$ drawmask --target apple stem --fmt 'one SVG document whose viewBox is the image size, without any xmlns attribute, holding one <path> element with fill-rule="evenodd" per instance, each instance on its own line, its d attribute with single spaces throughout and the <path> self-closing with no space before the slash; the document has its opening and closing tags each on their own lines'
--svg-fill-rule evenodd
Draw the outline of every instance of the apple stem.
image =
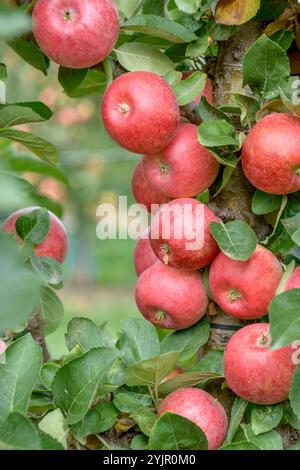
<svg viewBox="0 0 300 470">
<path fill-rule="evenodd" d="M 270 339 L 267 334 L 263 334 L 259 339 L 258 341 L 258 345 L 261 346 L 266 346 L 270 343 Z"/>
<path fill-rule="evenodd" d="M 166 265 L 170 264 L 169 263 L 169 258 L 170 248 L 168 244 L 164 244 L 162 247 L 163 257 L 163 263 Z"/>
</svg>

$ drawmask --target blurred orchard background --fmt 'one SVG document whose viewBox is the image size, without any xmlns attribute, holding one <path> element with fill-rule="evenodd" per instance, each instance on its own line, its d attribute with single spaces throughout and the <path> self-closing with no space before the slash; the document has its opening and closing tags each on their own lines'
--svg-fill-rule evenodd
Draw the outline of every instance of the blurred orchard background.
<svg viewBox="0 0 300 470">
<path fill-rule="evenodd" d="M 40 100 L 49 106 L 54 112 L 54 117 L 45 125 L 36 124 L 19 126 L 21 129 L 35 133 L 53 143 L 60 151 L 60 166 L 67 177 L 65 182 L 59 173 L 55 177 L 43 176 L 34 172 L 26 173 L 26 179 L 36 186 L 40 195 L 48 197 L 53 201 L 50 209 L 61 215 L 70 236 L 70 249 L 64 267 L 64 287 L 59 294 L 65 305 L 65 318 L 58 330 L 46 339 L 52 357 L 58 357 L 65 352 L 64 334 L 68 321 L 74 316 L 85 316 L 91 318 L 98 324 L 106 324 L 109 331 L 115 336 L 119 329 L 121 320 L 131 316 L 138 315 L 134 300 L 134 291 L 135 275 L 133 261 L 133 253 L 135 242 L 131 240 L 99 240 L 96 235 L 96 227 L 99 220 L 96 216 L 97 205 L 108 202 L 118 208 L 118 199 L 120 195 L 128 196 L 128 205 L 134 202 L 131 190 L 131 177 L 137 160 L 134 155 L 118 147 L 108 136 L 100 120 L 99 114 L 101 99 L 100 95 L 93 97 L 68 98 L 57 80 L 58 69 L 52 62 L 48 78 L 26 63 L 6 45 L 0 45 L 0 62 L 6 63 L 9 73 L 7 88 L 7 102 L 33 101 Z M 22 177 L 22 166 L 20 156 L 27 152 L 25 148 L 15 144 L 9 151 L 14 153 L 12 161 L 14 168 Z M 2 209 L 0 203 L 0 215 L 2 222 L 8 214 L 7 209 Z M 0 163 L 5 170 L 5 153 L 2 149 Z M 125 222 L 127 214 L 123 213 L 119 218 Z M 30 152 L 27 157 L 34 159 Z"/>
</svg>

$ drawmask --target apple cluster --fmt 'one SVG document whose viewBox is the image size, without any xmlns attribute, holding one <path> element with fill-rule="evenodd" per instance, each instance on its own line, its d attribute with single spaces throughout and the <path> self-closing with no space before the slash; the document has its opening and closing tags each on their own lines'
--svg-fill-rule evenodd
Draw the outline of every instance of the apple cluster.
<svg viewBox="0 0 300 470">
<path fill-rule="evenodd" d="M 128 150 L 143 155 L 136 167 L 132 181 L 133 193 L 138 203 L 143 204 L 150 213 L 153 204 L 161 205 L 150 226 L 138 242 L 135 251 L 135 265 L 138 278 L 136 289 L 136 303 L 142 315 L 155 325 L 168 329 L 178 330 L 188 328 L 200 320 L 207 312 L 208 298 L 200 270 L 210 265 L 209 278 L 210 292 L 214 300 L 225 313 L 242 320 L 258 320 L 267 314 L 269 303 L 275 295 L 282 277 L 282 268 L 277 258 L 268 250 L 259 244 L 248 261 L 235 261 L 222 252 L 211 234 L 210 223 L 219 220 L 206 205 L 194 197 L 212 185 L 218 175 L 219 165 L 210 152 L 199 143 L 196 126 L 181 122 L 176 98 L 168 84 L 159 76 L 146 72 L 131 72 L 117 78 L 104 94 L 102 109 L 102 116 L 105 127 L 114 140 Z M 243 328 L 233 335 L 226 348 L 224 358 L 225 378 L 231 389 L 238 395 L 256 404 L 273 404 L 287 400 L 295 367 L 292 361 L 292 348 L 288 346 L 275 351 L 270 350 L 271 337 L 268 323 L 254 323 Z M 281 114 L 273 114 L 262 119 L 249 134 L 244 144 L 242 162 L 246 176 L 256 187 L 275 194 L 274 186 L 281 180 L 282 185 L 277 185 L 281 194 L 300 189 L 296 163 L 299 158 L 299 133 L 293 140 L 288 132 L 300 125 L 299 119 Z M 210 449 L 218 448 L 225 438 L 227 427 L 227 418 L 223 407 L 204 391 L 192 388 L 184 388 L 170 394 L 160 405 L 159 414 L 169 411 L 185 416 L 200 426 L 208 438 Z M 281 148 L 275 138 L 270 140 L 267 150 L 263 141 L 266 132 L 265 127 L 276 123 L 280 127 L 295 158 L 284 166 L 280 160 Z M 191 233 L 200 230 L 204 238 L 200 247 L 192 250 L 187 248 Z M 179 239 L 173 236 L 177 225 L 187 228 L 186 235 Z M 172 215 L 171 209 L 175 205 L 179 207 L 190 206 L 187 217 L 182 211 Z M 295 287 L 300 276 L 295 272 L 286 288 Z M 163 229 L 166 219 L 170 228 L 169 235 L 165 234 Z M 204 213 L 202 220 L 197 220 L 199 205 Z M 276 161 L 273 176 L 271 157 Z M 265 161 L 265 174 L 262 168 Z"/>
<path fill-rule="evenodd" d="M 133 193 L 137 202 L 144 205 L 150 213 L 153 204 L 163 205 L 155 215 L 146 234 L 138 241 L 135 252 L 135 265 L 138 278 L 136 289 L 136 301 L 141 314 L 152 323 L 163 328 L 178 330 L 188 328 L 204 317 L 208 304 L 208 294 L 203 282 L 201 270 L 210 265 L 209 288 L 213 299 L 226 314 L 242 320 L 258 320 L 267 314 L 269 303 L 276 294 L 282 275 L 281 264 L 271 252 L 258 244 L 248 261 L 236 261 L 221 252 L 211 233 L 210 224 L 219 220 L 208 207 L 194 198 L 213 184 L 219 172 L 219 164 L 211 152 L 199 143 L 196 125 L 181 121 L 179 107 L 173 90 L 164 79 L 154 73 L 139 71 L 124 74 L 115 79 L 104 94 L 101 111 L 104 125 L 111 137 L 123 148 L 142 156 L 136 167 L 132 181 Z M 33 30 L 37 43 L 49 58 L 62 66 L 77 69 L 94 66 L 108 57 L 117 40 L 119 32 L 119 18 L 113 0 L 73 0 L 68 2 L 59 0 L 37 0 L 33 13 Z M 259 322 L 244 327 L 234 334 L 226 346 L 224 357 L 225 378 L 230 388 L 240 397 L 258 404 L 274 404 L 287 399 L 295 366 L 292 362 L 292 350 L 290 346 L 273 351 L 270 347 L 271 338 L 269 324 Z M 247 178 L 256 188 L 271 194 L 288 194 L 300 190 L 300 119 L 287 114 L 273 113 L 260 120 L 249 133 L 242 147 L 242 167 Z M 160 404 L 159 414 L 169 411 L 182 415 L 199 425 L 208 438 L 209 449 L 216 449 L 223 443 L 227 430 L 227 416 L 221 404 L 205 391 L 193 388 L 182 388 L 168 395 Z M 51 214 L 51 230 L 41 246 L 35 246 L 36 254 L 50 256 L 61 262 L 64 258 L 67 244 L 65 232 L 55 217 Z M 203 243 L 196 249 L 187 249 L 191 234 L 198 230 L 203 235 Z M 300 268 L 296 268 L 285 289 L 300 287 Z M 170 215 L 175 204 L 179 208 L 188 205 L 190 209 L 188 216 Z M 208 80 L 202 93 L 209 102 L 213 102 L 212 83 Z M 5 231 L 15 232 L 16 213 L 5 222 Z M 185 225 L 185 236 L 179 239 L 174 236 L 176 226 Z M 166 219 L 171 229 L 167 236 L 163 229 Z M 199 207 L 204 215 L 199 221 Z M 189 77 L 187 71 L 182 79 Z M 194 103 L 199 103 L 201 96 Z"/>
</svg>

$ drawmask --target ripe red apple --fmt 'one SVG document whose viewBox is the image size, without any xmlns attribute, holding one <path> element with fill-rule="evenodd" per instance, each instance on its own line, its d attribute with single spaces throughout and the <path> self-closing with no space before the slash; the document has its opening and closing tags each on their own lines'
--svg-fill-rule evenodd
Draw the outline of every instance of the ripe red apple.
<svg viewBox="0 0 300 470">
<path fill-rule="evenodd" d="M 137 282 L 135 294 L 137 306 L 144 317 L 154 324 L 167 329 L 184 329 L 189 327 L 199 321 L 205 314 L 208 304 L 208 300 L 200 272 L 195 271 L 193 272 L 171 268 L 166 266 L 158 261 L 142 273 Z"/>
<path fill-rule="evenodd" d="M 300 288 L 300 266 L 298 266 L 293 272 L 289 278 L 286 284 L 285 289 L 286 291 L 292 289 L 296 288 Z"/>
<path fill-rule="evenodd" d="M 282 269 L 280 264 L 276 257 L 267 249 L 257 244 L 255 251 L 247 261 L 239 261 L 233 260 L 221 253 L 216 257 L 211 266 L 209 276 L 209 286 L 215 301 L 225 313 L 237 318 L 247 320 L 259 318 L 267 314 L 269 303 L 275 295 L 282 276 Z"/>
<path fill-rule="evenodd" d="M 143 158 L 143 164 L 144 174 L 153 188 L 165 194 L 171 198 L 188 197 L 193 197 L 207 189 L 215 180 L 218 174 L 220 165 L 209 150 L 208 150 L 199 143 L 197 131 L 197 126 L 192 124 L 182 124 L 179 129 L 176 135 L 169 145 L 159 153 L 151 156 L 147 156 Z"/>
<path fill-rule="evenodd" d="M 91 67 L 102 61 L 109 55 L 117 40 L 119 32 L 119 22 L 118 13 L 113 0 L 37 0 L 33 12 L 33 32 L 36 40 L 39 46 L 48 57 L 55 62 L 65 67 L 77 69 Z"/>
<path fill-rule="evenodd" d="M 202 96 L 206 96 L 205 97 L 209 103 L 213 105 L 214 103 L 214 99 L 213 86 L 212 82 L 210 78 L 207 78 L 206 81 L 204 88 L 200 94 L 194 101 L 195 105 L 198 106 L 201 100 Z M 183 80 L 187 79 L 193 72 L 189 71 L 190 72 L 184 72 L 183 75 Z"/>
<path fill-rule="evenodd" d="M 230 388 L 239 396 L 253 403 L 264 405 L 269 405 L 278 403 L 287 399 L 289 394 L 292 378 L 296 366 L 292 361 L 292 357 L 293 349 L 289 346 L 276 350 L 270 350 L 269 347 L 271 340 L 268 323 L 255 323 L 247 326 L 241 329 L 234 334 L 229 341 L 226 347 L 224 355 L 224 370 L 226 381 Z"/>
<path fill-rule="evenodd" d="M 168 197 L 153 188 L 145 177 L 144 174 L 142 161 L 140 161 L 136 167 L 133 175 L 132 182 L 132 190 L 135 200 L 140 204 L 146 206 L 149 213 L 153 209 L 155 213 L 155 208 L 150 208 L 153 205 L 160 205 L 165 203 L 169 201 Z"/>
<path fill-rule="evenodd" d="M 174 200 L 163 206 L 153 219 L 150 229 L 150 237 L 153 250 L 156 255 L 161 261 L 167 265 L 178 268 L 192 269 L 193 270 L 200 269 L 210 264 L 215 257 L 219 252 L 219 248 L 212 235 L 210 229 L 210 223 L 214 221 L 218 222 L 219 220 L 211 211 L 208 207 L 195 199 L 187 198 L 174 199 Z"/>
<path fill-rule="evenodd" d="M 300 119 L 291 115 L 280 113 L 274 113 L 264 117 L 250 132 L 243 145 L 242 154 L 242 164 L 244 172 L 249 181 L 257 188 L 268 193 L 281 195 L 295 192 L 300 189 Z"/>
<path fill-rule="evenodd" d="M 160 151 L 168 145 L 174 137 L 178 128 L 180 120 L 180 115 L 176 97 L 169 84 L 157 74 L 148 72 L 129 72 L 115 79 L 106 91 L 103 97 L 102 108 L 102 116 L 105 127 L 113 139 L 121 146 L 132 152 L 139 154 L 152 154 Z"/>
<path fill-rule="evenodd" d="M 189 387 L 179 389 L 169 394 L 161 403 L 158 410 L 158 415 L 160 416 L 167 412 L 171 412 L 186 418 L 198 425 L 207 437 L 209 450 L 217 450 L 222 444 L 226 437 L 228 425 L 228 421 L 226 413 L 223 407 L 216 398 L 203 390 L 196 388 Z"/>
<path fill-rule="evenodd" d="M 157 261 L 157 258 L 154 253 L 151 246 L 149 238 L 149 228 L 146 231 L 138 241 L 135 248 L 134 255 L 135 269 L 138 276 L 140 275 Z"/>
<path fill-rule="evenodd" d="M 50 219 L 50 229 L 45 239 L 39 244 L 35 246 L 34 251 L 37 256 L 44 256 L 53 258 L 60 263 L 62 263 L 67 255 L 68 245 L 68 236 L 65 228 L 61 221 L 52 212 L 48 211 Z M 18 242 L 22 243 L 21 239 L 16 232 L 16 228 L 15 225 L 17 220 L 22 216 L 38 208 L 36 207 L 29 207 L 31 208 L 22 209 L 15 212 L 6 219 L 3 225 L 3 229 L 5 232 L 15 234 Z"/>
</svg>

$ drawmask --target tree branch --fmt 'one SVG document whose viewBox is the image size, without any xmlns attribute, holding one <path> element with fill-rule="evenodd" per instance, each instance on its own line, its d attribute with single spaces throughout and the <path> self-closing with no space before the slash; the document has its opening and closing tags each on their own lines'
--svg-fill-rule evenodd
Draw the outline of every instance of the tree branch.
<svg viewBox="0 0 300 470">
<path fill-rule="evenodd" d="M 39 311 L 35 311 L 31 316 L 28 323 L 28 330 L 31 334 L 34 340 L 38 343 L 42 350 L 44 362 L 48 361 L 50 357 L 49 351 L 48 351 L 45 339 L 44 330 L 44 322 Z"/>
</svg>

